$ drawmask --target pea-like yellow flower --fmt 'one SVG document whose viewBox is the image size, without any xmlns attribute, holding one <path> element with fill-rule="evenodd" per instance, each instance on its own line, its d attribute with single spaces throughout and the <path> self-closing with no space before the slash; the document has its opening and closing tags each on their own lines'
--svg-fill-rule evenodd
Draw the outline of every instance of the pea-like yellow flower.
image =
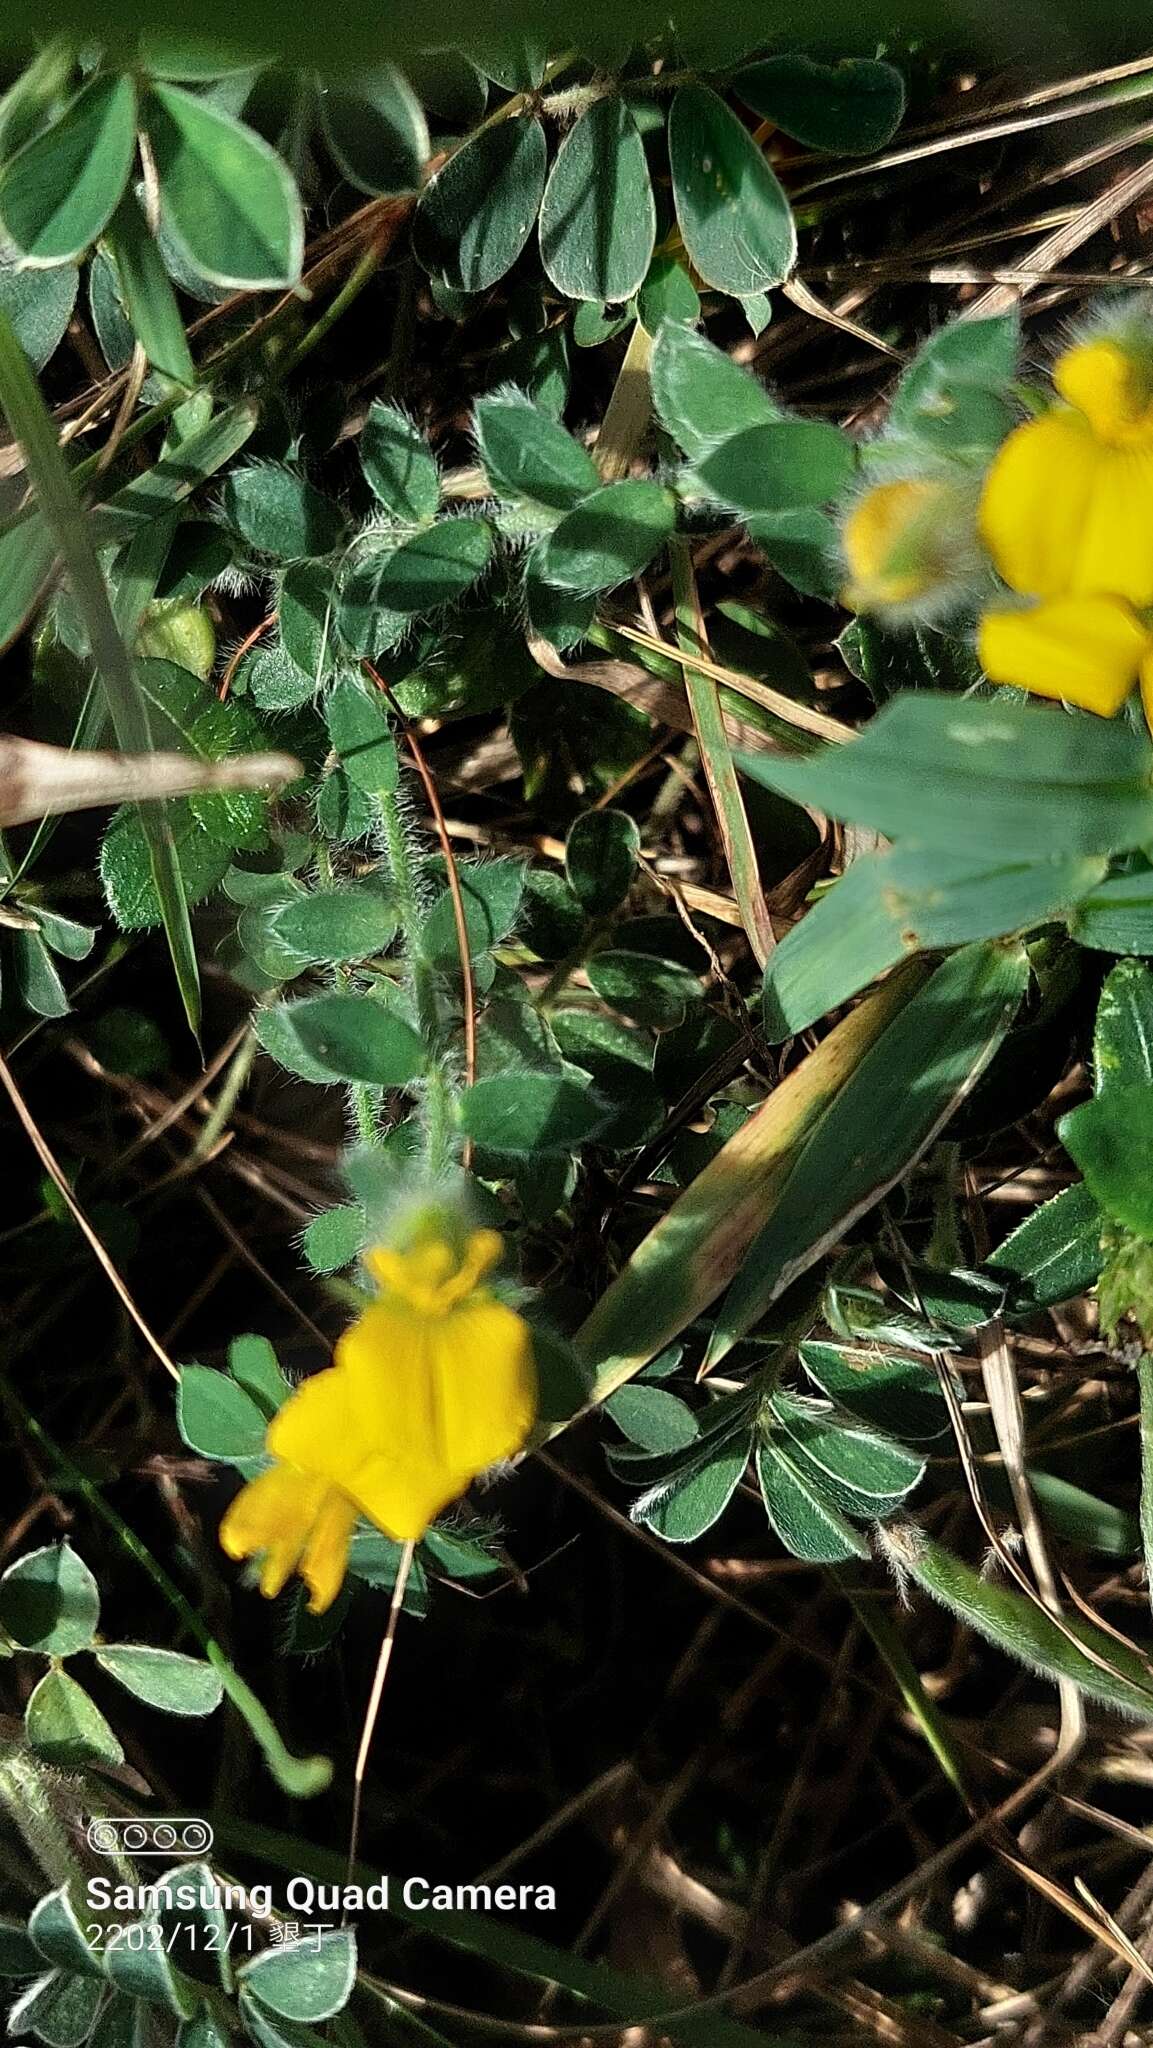
<svg viewBox="0 0 1153 2048">
<path fill-rule="evenodd" d="M 222 1518 L 220 1541 L 236 1560 L 262 1552 L 260 1590 L 272 1598 L 297 1570 L 309 1585 L 311 1611 L 321 1613 L 331 1605 L 343 1583 L 352 1533 L 361 1514 L 397 1541 L 414 1541 L 479 1472 L 522 1448 L 535 1417 L 536 1381 L 531 1334 L 524 1319 L 481 1284 L 500 1256 L 501 1240 L 494 1230 L 477 1230 L 458 1247 L 442 1237 L 424 1238 L 405 1251 L 379 1246 L 364 1261 L 382 1290 L 336 1343 L 335 1364 L 297 1387 L 270 1423 L 265 1444 L 275 1463 L 245 1486 Z"/>
<path fill-rule="evenodd" d="M 1059 599 L 1025 608 L 990 609 L 980 619 L 978 655 L 988 679 L 1069 702 L 1105 717 L 1115 716 L 1139 679 L 1148 716 L 1153 700 L 1153 635 L 1124 600 L 1107 596 L 1084 596 Z"/>
<path fill-rule="evenodd" d="M 929 475 L 905 477 L 875 484 L 860 495 L 850 507 L 842 525 L 841 544 L 848 575 L 841 601 L 852 610 L 887 613 L 895 620 L 930 617 L 954 607 L 969 591 L 975 569 L 979 571 L 974 545 L 974 495 L 971 487 L 954 479 Z"/>
<path fill-rule="evenodd" d="M 979 513 L 980 533 L 999 573 L 1014 591 L 1038 599 L 1109 595 L 1141 607 L 1153 603 L 1153 334 L 1131 328 L 1085 340 L 1066 351 L 1055 364 L 1054 383 L 1065 403 L 1011 432 L 987 474 Z"/>
</svg>

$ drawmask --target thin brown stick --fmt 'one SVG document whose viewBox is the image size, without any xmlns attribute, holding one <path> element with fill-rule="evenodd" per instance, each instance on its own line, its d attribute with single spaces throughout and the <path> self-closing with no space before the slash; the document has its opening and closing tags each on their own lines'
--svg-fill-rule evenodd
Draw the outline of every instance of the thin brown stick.
<svg viewBox="0 0 1153 2048">
<path fill-rule="evenodd" d="M 364 1779 L 394 1645 L 399 1618 L 416 1548 L 415 1541 L 409 1540 L 403 1547 L 390 1603 L 389 1612 L 362 1729 L 353 1775 L 353 1799 L 347 1862 L 347 1881 L 351 1886 L 358 1853 Z"/>
<path fill-rule="evenodd" d="M 60 1166 L 33 1118 L 5 1059 L 0 1054 L 0 1083 L 8 1094 L 21 1126 L 130 1317 L 159 1361 L 174 1380 L 180 1382 L 179 1371 L 137 1307 L 126 1285 L 76 1198 Z"/>
</svg>

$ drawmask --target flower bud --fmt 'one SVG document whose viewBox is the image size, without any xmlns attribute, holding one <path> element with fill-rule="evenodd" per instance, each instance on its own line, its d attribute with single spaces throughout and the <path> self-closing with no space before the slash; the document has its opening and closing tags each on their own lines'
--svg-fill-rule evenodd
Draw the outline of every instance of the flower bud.
<svg viewBox="0 0 1153 2048">
<path fill-rule="evenodd" d="M 975 533 L 975 492 L 971 480 L 932 474 L 900 478 L 871 485 L 849 508 L 840 537 L 849 578 L 841 599 L 850 609 L 887 614 L 894 622 L 929 622 L 971 600 L 982 571 Z"/>
</svg>

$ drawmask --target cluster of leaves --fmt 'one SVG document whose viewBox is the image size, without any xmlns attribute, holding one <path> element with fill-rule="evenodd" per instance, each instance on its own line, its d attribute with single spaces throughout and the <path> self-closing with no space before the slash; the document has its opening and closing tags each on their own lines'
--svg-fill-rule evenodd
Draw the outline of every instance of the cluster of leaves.
<svg viewBox="0 0 1153 2048">
<path fill-rule="evenodd" d="M 128 1915 L 88 1906 L 80 1882 L 64 1883 L 38 1900 L 25 1924 L 0 1920 L 0 1977 L 20 1986 L 8 2019 L 9 2033 L 26 2032 L 49 2048 L 127 2048 L 143 2038 L 171 2042 L 174 2048 L 221 2048 L 239 2037 L 261 2048 L 305 2048 L 324 2039 L 322 2024 L 344 2010 L 355 1983 L 357 1956 L 355 1931 L 335 1928 L 257 1948 L 254 1922 L 224 1908 L 228 1882 L 205 1862 L 191 1861 L 158 1873 L 154 1910 Z M 108 1864 L 111 1885 L 125 1881 L 125 1869 Z"/>
<path fill-rule="evenodd" d="M 902 1516 L 948 1423 L 948 1388 L 932 1366 L 995 1315 L 1024 1320 L 1107 1274 L 1111 1320 L 1152 1315 L 1147 1177 L 1153 1074 L 1133 1067 L 1148 970 L 1117 969 L 1098 1020 L 1097 1093 L 1063 1127 L 1085 1180 L 1036 1213 L 978 1270 L 933 1260 L 924 1236 L 869 1273 L 827 1261 L 946 1130 L 998 1128 L 1020 1112 L 1019 1076 L 1056 1013 L 1075 950 L 1153 956 L 1153 758 L 1144 734 L 991 696 L 961 639 L 852 624 L 838 645 L 882 709 L 861 737 L 817 749 L 742 695 L 739 715 L 778 744 L 721 763 L 790 804 L 886 836 L 887 848 L 857 857 L 769 955 L 759 1013 L 742 969 L 710 1003 L 708 938 L 651 911 L 640 828 L 615 793 L 652 741 L 641 713 L 537 663 L 593 643 L 621 656 L 605 600 L 668 556 L 676 582 L 687 539 L 738 525 L 786 584 L 827 602 L 838 588 L 835 515 L 855 481 L 909 455 L 981 469 L 1015 418 L 1018 335 L 1013 319 L 954 324 L 932 336 L 897 382 L 886 432 L 865 450 L 834 424 L 793 414 L 698 329 L 720 299 L 737 300 L 757 333 L 796 256 L 794 215 L 752 118 L 818 150 L 876 150 L 900 121 L 904 88 L 890 65 L 744 53 L 725 78 L 621 48 L 555 58 L 530 44 L 445 52 L 353 81 L 299 80 L 291 133 L 361 195 L 411 199 L 411 249 L 440 316 L 461 322 L 516 269 L 508 335 L 469 414 L 474 467 L 461 475 L 402 406 L 377 398 L 360 422 L 353 463 L 330 449 L 338 422 L 300 423 L 282 385 L 310 334 L 288 323 L 274 348 L 224 310 L 221 356 L 194 362 L 182 302 L 300 282 L 304 209 L 286 158 L 285 80 L 225 63 L 191 73 L 146 43 L 130 71 L 51 46 L 0 104 L 0 309 L 38 369 L 61 345 L 87 263 L 87 306 L 108 367 L 151 372 L 117 460 L 73 468 L 129 662 L 139 732 L 207 763 L 286 744 L 302 771 L 281 799 L 216 791 L 168 803 L 162 821 L 126 806 L 105 833 L 99 871 L 115 922 L 127 932 L 165 924 L 193 1015 L 189 910 L 219 888 L 236 915 L 218 958 L 255 997 L 259 1046 L 295 1082 L 343 1091 L 369 1150 L 350 1164 L 350 1196 L 312 1219 L 302 1253 L 317 1275 L 352 1269 L 439 1115 L 468 1154 L 477 1213 L 532 1228 L 570 1217 L 595 1176 L 642 1161 L 675 1195 L 654 1229 L 620 1245 L 620 1272 L 569 1343 L 540 1328 L 544 1425 L 560 1426 L 593 1399 L 623 1438 L 609 1454 L 642 1523 L 670 1542 L 691 1542 L 718 1520 L 753 1462 L 769 1525 L 796 1558 L 836 1566 L 866 1557 L 878 1527 L 912 1574 L 1000 1642 L 1025 1644 L 1042 1669 L 1070 1670 L 1012 1595 L 910 1537 Z M 0 1584 L 0 1622 L 18 1648 L 52 1660 L 28 1707 L 28 1741 L 50 1761 L 116 1760 L 116 1737 L 60 1660 L 85 1650 L 140 1697 L 171 1712 L 210 1712 L 220 1695 L 213 1668 L 173 1653 L 96 1643 L 95 1586 L 68 1549 L 21 1558 Z M 506 714 L 527 797 L 564 820 L 563 872 L 504 855 L 450 868 L 411 831 L 400 748 L 413 721 Z M 75 574 L 45 600 L 63 543 L 44 502 L 0 529 L 0 642 L 39 615 L 32 674 L 87 747 L 118 717 Z M 190 1448 L 250 1476 L 288 1384 L 267 1341 L 242 1337 L 223 1372 L 184 1368 L 178 1422 Z M 656 422 L 644 475 L 639 436 L 622 473 L 562 422 L 570 354 L 628 329 Z M 49 952 L 83 959 L 93 935 L 42 902 L 29 876 L 48 829 L 3 877 L 18 992 L 43 1017 L 67 1007 Z M 169 2005 L 187 2048 L 215 2039 L 191 1992 L 124 1981 L 96 2020 L 104 1980 L 32 1937 L 82 1988 L 32 1987 L 19 2022 L 51 2044 L 77 2008 L 111 2048 L 128 1994 Z M 408 1583 L 407 1603 L 422 1612 L 432 1579 L 493 1571 L 487 1535 L 431 1531 Z M 328 2013 L 267 1997 L 273 1957 L 247 1966 L 242 2021 L 257 2043 Z M 830 1018 L 881 979 L 765 1100 L 743 1061 Z M 811 703 L 809 664 L 772 620 L 729 607 L 728 623 L 772 648 L 787 694 Z M 259 599 L 255 630 L 214 686 L 220 593 Z M 398 1547 L 366 1527 L 354 1537 L 351 1584 L 394 1585 Z M 290 1646 L 316 1648 L 345 1610 L 319 1629 L 296 1606 Z M 701 1355 L 738 1376 L 701 1395 L 690 1372 Z M 689 672 L 669 653 L 644 657 L 651 676 L 680 687 Z M 1035 1476 L 1054 1518 L 1076 1507 Z M 680 1102 L 706 1130 L 668 1129 Z"/>
<path fill-rule="evenodd" d="M 96 1578 L 67 1543 L 37 1549 L 20 1556 L 0 1578 L 0 1656 L 33 1656 L 47 1660 L 48 1667 L 29 1696 L 23 1721 L 28 1746 L 47 1762 L 66 1769 L 89 1763 L 120 1764 L 124 1760 L 122 1747 L 102 1712 L 65 1664 L 82 1653 L 129 1692 L 163 1713 L 200 1717 L 213 1713 L 223 1697 L 221 1682 L 211 1663 L 173 1651 L 139 1644 L 107 1642 L 99 1637 L 100 1596 Z"/>
</svg>

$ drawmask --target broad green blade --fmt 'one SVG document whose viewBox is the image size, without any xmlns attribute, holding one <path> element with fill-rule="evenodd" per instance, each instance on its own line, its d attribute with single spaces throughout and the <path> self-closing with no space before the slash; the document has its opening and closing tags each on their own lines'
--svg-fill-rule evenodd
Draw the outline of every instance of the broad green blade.
<svg viewBox="0 0 1153 2048">
<path fill-rule="evenodd" d="M 726 1288 L 763 1223 L 772 1197 L 805 1140 L 871 1048 L 925 978 L 925 968 L 912 962 L 842 1021 L 782 1083 L 679 1198 L 638 1247 L 577 1334 L 578 1349 L 595 1369 L 592 1403 L 602 1402 L 670 1343 Z"/>
<path fill-rule="evenodd" d="M 1025 991 L 1029 968 L 1023 947 L 977 943 L 944 962 L 870 1048 L 812 1126 L 783 1178 L 772 1191 L 768 1212 L 720 1312 L 706 1364 L 714 1365 L 760 1318 L 775 1299 L 908 1171 L 974 1084 L 999 1045 Z"/>
</svg>

